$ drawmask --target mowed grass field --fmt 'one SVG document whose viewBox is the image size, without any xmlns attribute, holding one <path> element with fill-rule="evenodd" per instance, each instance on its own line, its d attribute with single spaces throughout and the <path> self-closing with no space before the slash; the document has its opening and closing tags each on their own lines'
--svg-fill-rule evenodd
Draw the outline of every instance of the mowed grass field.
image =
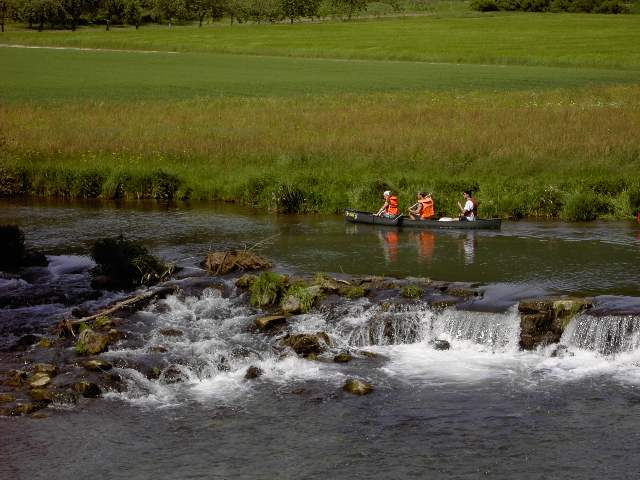
<svg viewBox="0 0 640 480">
<path fill-rule="evenodd" d="M 0 194 L 30 194 L 75 197 L 192 198 L 235 201 L 282 211 L 338 211 L 347 206 L 370 209 L 378 205 L 381 189 L 392 188 L 409 205 L 418 190 L 433 190 L 442 214 L 454 214 L 461 188 L 476 188 L 484 214 L 516 218 L 531 215 L 584 219 L 633 216 L 640 207 L 640 28 L 640 16 L 560 15 L 473 15 L 466 17 L 428 17 L 326 24 L 224 26 L 126 29 L 39 33 L 11 28 L 0 43 L 96 48 L 125 48 L 134 52 L 0 48 Z M 161 51 L 146 54 L 135 49 Z"/>
</svg>

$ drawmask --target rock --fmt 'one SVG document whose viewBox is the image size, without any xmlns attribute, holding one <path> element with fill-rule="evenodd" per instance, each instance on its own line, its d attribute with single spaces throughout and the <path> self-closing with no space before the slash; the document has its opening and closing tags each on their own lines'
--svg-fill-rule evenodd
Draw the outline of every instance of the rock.
<svg viewBox="0 0 640 480">
<path fill-rule="evenodd" d="M 14 401 L 15 399 L 16 398 L 12 395 L 7 393 L 0 393 L 0 403 L 9 403 Z"/>
<path fill-rule="evenodd" d="M 170 384 L 181 383 L 188 379 L 186 375 L 175 365 L 171 365 L 165 369 L 160 376 L 160 380 L 166 384 Z"/>
<path fill-rule="evenodd" d="M 282 311 L 286 314 L 297 314 L 302 312 L 303 308 L 301 300 L 297 297 L 293 295 L 286 295 L 283 299 L 281 305 Z"/>
<path fill-rule="evenodd" d="M 553 309 L 556 314 L 556 317 L 563 317 L 568 316 L 573 317 L 577 313 L 583 310 L 589 309 L 593 307 L 593 303 L 587 299 L 579 298 L 566 298 L 553 301 L 552 306 Z"/>
<path fill-rule="evenodd" d="M 154 353 L 165 353 L 168 351 L 167 348 L 166 348 L 162 346 L 152 346 L 150 347 L 149 348 L 149 352 Z"/>
<path fill-rule="evenodd" d="M 352 355 L 347 352 L 342 352 L 340 353 L 334 357 L 333 361 L 337 363 L 346 363 L 352 360 Z"/>
<path fill-rule="evenodd" d="M 278 326 L 284 325 L 287 321 L 287 317 L 282 315 L 273 315 L 269 316 L 258 317 L 255 321 L 257 328 L 263 331 L 271 330 Z"/>
<path fill-rule="evenodd" d="M 38 401 L 43 401 L 48 403 L 51 402 L 51 393 L 49 390 L 41 388 L 34 388 L 29 391 L 29 394 L 33 400 Z"/>
<path fill-rule="evenodd" d="M 113 368 L 112 364 L 106 361 L 98 359 L 93 359 L 87 361 L 83 363 L 84 368 L 90 371 L 99 372 L 107 371 Z"/>
<path fill-rule="evenodd" d="M 235 283 L 236 287 L 246 289 L 250 287 L 256 280 L 257 276 L 253 274 L 243 274 L 242 276 L 237 279 Z"/>
<path fill-rule="evenodd" d="M 30 346 L 37 343 L 41 339 L 35 335 L 31 334 L 27 334 L 22 336 L 15 342 L 11 348 L 11 350 L 18 351 L 24 351 Z"/>
<path fill-rule="evenodd" d="M 311 361 L 315 361 L 319 360 L 319 356 L 315 353 L 310 353 L 303 357 L 307 360 Z"/>
<path fill-rule="evenodd" d="M 451 347 L 450 343 L 446 340 L 441 339 L 437 339 L 432 342 L 432 344 L 434 349 L 437 350 L 442 350 L 440 351 L 449 350 Z"/>
<path fill-rule="evenodd" d="M 159 330 L 159 333 L 165 336 L 174 337 L 178 337 L 183 336 L 183 332 L 181 330 L 173 328 L 164 328 Z"/>
<path fill-rule="evenodd" d="M 361 350 L 359 353 L 365 357 L 370 358 L 377 358 L 378 356 L 378 354 L 374 352 L 367 351 Z"/>
<path fill-rule="evenodd" d="M 102 392 L 99 386 L 95 383 L 87 381 L 80 381 L 82 382 L 74 383 L 72 387 L 74 391 L 83 396 L 89 398 L 94 398 L 100 396 Z"/>
<path fill-rule="evenodd" d="M 311 285 L 305 289 L 308 294 L 313 297 L 316 298 L 321 296 L 323 291 L 320 285 Z"/>
<path fill-rule="evenodd" d="M 342 285 L 333 278 L 324 278 L 315 286 L 319 287 L 320 291 L 324 293 L 329 293 L 331 294 L 338 293 Z"/>
<path fill-rule="evenodd" d="M 51 382 L 51 377 L 44 373 L 35 373 L 31 378 L 29 384 L 31 388 L 38 388 L 43 387 L 47 385 Z"/>
<path fill-rule="evenodd" d="M 536 335 L 541 333 L 550 328 L 553 320 L 552 312 L 547 312 L 532 314 L 525 314 L 521 315 L 521 332 L 524 334 L 529 334 Z"/>
<path fill-rule="evenodd" d="M 109 343 L 114 343 L 124 338 L 125 338 L 125 333 L 124 335 L 121 331 L 112 328 L 108 331 L 107 335 Z"/>
<path fill-rule="evenodd" d="M 7 379 L 4 385 L 16 387 L 20 387 L 26 381 L 27 377 L 27 373 L 23 371 L 14 371 L 16 370 L 8 372 Z"/>
<path fill-rule="evenodd" d="M 434 300 L 430 302 L 430 304 L 432 308 L 442 310 L 456 305 L 460 302 L 459 301 L 458 299 L 437 299 L 439 300 Z"/>
<path fill-rule="evenodd" d="M 98 333 L 90 329 L 85 329 L 79 334 L 75 349 L 79 355 L 96 355 L 107 350 L 110 341 L 108 336 L 103 334 Z"/>
<path fill-rule="evenodd" d="M 286 346 L 291 347 L 297 354 L 305 356 L 312 354 L 318 355 L 324 351 L 327 345 L 330 345 L 330 339 L 325 332 L 319 332 L 315 334 L 291 334 L 282 339 L 281 343 Z"/>
<path fill-rule="evenodd" d="M 373 385 L 358 379 L 348 379 L 344 385 L 343 389 L 348 392 L 355 395 L 367 395 L 373 391 Z"/>
<path fill-rule="evenodd" d="M 251 251 L 235 251 L 222 251 L 209 253 L 202 263 L 209 274 L 214 275 L 224 275 L 237 270 L 244 270 L 244 271 L 268 269 L 272 267 L 272 263 Z"/>
<path fill-rule="evenodd" d="M 518 307 L 519 312 L 525 314 L 537 314 L 541 313 L 552 312 L 553 308 L 553 301 L 546 299 L 526 299 L 520 301 Z"/>
<path fill-rule="evenodd" d="M 254 366 L 249 366 L 245 374 L 245 379 L 254 379 L 260 377 L 263 373 L 262 369 L 258 367 Z"/>
<path fill-rule="evenodd" d="M 47 402 L 30 402 L 26 403 L 17 403 L 14 407 L 2 412 L 8 416 L 17 416 L 28 415 L 33 413 L 47 406 Z"/>
<path fill-rule="evenodd" d="M 162 370 L 158 367 L 153 367 L 151 368 L 150 368 L 146 375 L 147 378 L 151 380 L 158 380 L 162 373 Z"/>
<path fill-rule="evenodd" d="M 550 357 L 555 358 L 562 358 L 568 356 L 574 356 L 574 353 L 569 351 L 567 346 L 565 345 L 557 345 L 553 350 L 550 355 Z"/>
<path fill-rule="evenodd" d="M 479 292 L 473 289 L 463 288 L 450 287 L 446 289 L 446 294 L 451 296 L 467 298 L 470 297 L 479 296 Z"/>
<path fill-rule="evenodd" d="M 45 363 L 38 363 L 33 366 L 35 372 L 42 373 L 43 373 L 51 377 L 52 377 L 56 376 L 58 372 L 58 368 L 54 365 Z"/>
</svg>

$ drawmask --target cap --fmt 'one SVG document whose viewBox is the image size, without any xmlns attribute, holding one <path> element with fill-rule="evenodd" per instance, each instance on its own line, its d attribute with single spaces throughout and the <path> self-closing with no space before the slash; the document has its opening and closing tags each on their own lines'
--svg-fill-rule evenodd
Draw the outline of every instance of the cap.
<svg viewBox="0 0 640 480">
<path fill-rule="evenodd" d="M 389 196 L 391 195 L 391 191 L 389 190 L 387 190 L 383 192 L 384 197 L 385 196 Z"/>
</svg>

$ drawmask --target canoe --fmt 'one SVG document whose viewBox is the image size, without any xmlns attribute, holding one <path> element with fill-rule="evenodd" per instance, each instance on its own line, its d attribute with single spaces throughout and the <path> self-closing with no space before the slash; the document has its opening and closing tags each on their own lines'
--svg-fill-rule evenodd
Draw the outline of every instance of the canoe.
<svg viewBox="0 0 640 480">
<path fill-rule="evenodd" d="M 490 229 L 501 229 L 501 219 L 478 219 L 474 221 L 449 221 L 427 220 L 412 220 L 407 216 L 399 215 L 393 218 L 381 217 L 375 215 L 370 212 L 364 212 L 350 209 L 346 209 L 344 214 L 346 222 L 355 223 L 368 224 L 420 229 L 446 229 L 467 230 Z"/>
</svg>

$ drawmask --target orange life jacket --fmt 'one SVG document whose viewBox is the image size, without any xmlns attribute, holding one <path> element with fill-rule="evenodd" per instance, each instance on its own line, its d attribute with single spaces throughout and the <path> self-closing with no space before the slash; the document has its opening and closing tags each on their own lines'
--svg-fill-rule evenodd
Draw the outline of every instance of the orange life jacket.
<svg viewBox="0 0 640 480">
<path fill-rule="evenodd" d="M 419 204 L 421 205 L 420 216 L 421 219 L 427 219 L 435 216 L 434 201 L 430 198 L 419 199 Z"/>
<path fill-rule="evenodd" d="M 399 204 L 398 200 L 396 196 L 390 196 L 387 201 L 388 205 L 387 208 L 386 213 L 390 215 L 396 215 L 400 214 L 398 206 Z"/>
</svg>

